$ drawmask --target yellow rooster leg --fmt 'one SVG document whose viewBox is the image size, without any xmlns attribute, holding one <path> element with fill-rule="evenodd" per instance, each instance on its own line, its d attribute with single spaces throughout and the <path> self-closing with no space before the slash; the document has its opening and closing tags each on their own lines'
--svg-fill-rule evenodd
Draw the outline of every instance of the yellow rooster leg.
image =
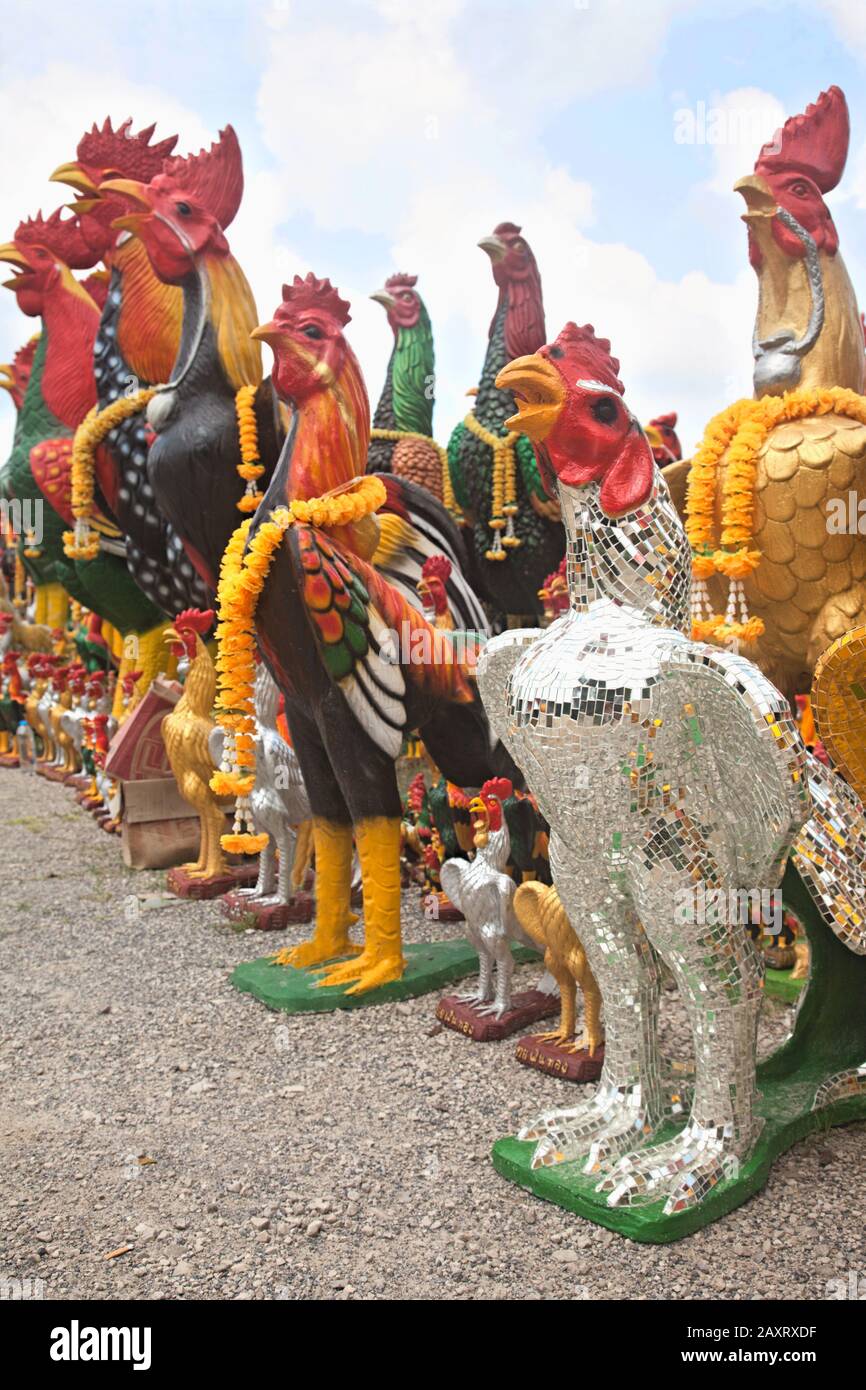
<svg viewBox="0 0 866 1390">
<path fill-rule="evenodd" d="M 8 754 L 11 751 L 10 746 L 10 735 L 8 731 L 0 731 L 0 755 Z"/>
<path fill-rule="evenodd" d="M 364 892 L 365 948 L 356 960 L 336 965 L 325 972 L 319 985 L 327 986 L 348 984 L 352 986 L 346 993 L 358 994 L 401 978 L 405 967 L 401 946 L 400 818 L 374 817 L 360 822 L 355 826 Z"/>
<path fill-rule="evenodd" d="M 336 957 L 357 953 L 361 949 L 349 940 L 349 928 L 357 919 L 350 909 L 351 877 L 353 842 L 352 827 L 314 816 L 313 826 L 316 866 L 315 896 L 316 900 L 315 930 L 312 939 L 297 946 L 281 950 L 275 958 L 275 964 L 298 967 L 317 966 Z"/>
<path fill-rule="evenodd" d="M 65 627 L 69 610 L 69 596 L 59 582 L 35 586 L 35 601 L 34 624 L 44 624 L 52 630 Z"/>
<path fill-rule="evenodd" d="M 296 845 L 291 880 L 291 888 L 296 891 L 302 887 L 312 858 L 313 848 L 313 823 L 311 819 L 307 819 L 298 826 L 297 831 Z"/>
</svg>

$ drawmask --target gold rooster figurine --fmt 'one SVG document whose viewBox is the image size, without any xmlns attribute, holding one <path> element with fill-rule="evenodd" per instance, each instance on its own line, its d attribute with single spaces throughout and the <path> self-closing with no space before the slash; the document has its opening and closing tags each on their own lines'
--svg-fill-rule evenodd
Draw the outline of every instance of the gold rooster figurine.
<svg viewBox="0 0 866 1390">
<path fill-rule="evenodd" d="M 227 865 L 219 842 L 226 822 L 221 804 L 208 785 L 215 769 L 208 747 L 208 739 L 216 724 L 212 714 L 216 691 L 216 674 L 212 658 L 202 639 L 213 623 L 214 612 L 191 609 L 183 611 L 164 634 L 164 641 L 172 643 L 172 651 L 182 665 L 188 662 L 183 693 L 176 706 L 163 720 L 162 730 L 167 756 L 181 795 L 193 806 L 199 817 L 201 830 L 200 850 L 196 863 L 181 866 L 189 878 L 209 879 L 227 874 Z"/>
<path fill-rule="evenodd" d="M 586 1050 L 591 1057 L 603 1041 L 601 1022 L 601 994 L 581 944 L 569 920 L 555 887 L 529 880 L 518 886 L 512 908 L 523 930 L 544 952 L 544 964 L 559 984 L 561 1000 L 560 1026 L 553 1031 L 537 1035 L 539 1041 L 555 1042 L 571 1053 Z M 575 1039 L 576 1015 L 576 992 L 580 985 L 584 1001 L 584 1032 L 579 1041 Z"/>
</svg>

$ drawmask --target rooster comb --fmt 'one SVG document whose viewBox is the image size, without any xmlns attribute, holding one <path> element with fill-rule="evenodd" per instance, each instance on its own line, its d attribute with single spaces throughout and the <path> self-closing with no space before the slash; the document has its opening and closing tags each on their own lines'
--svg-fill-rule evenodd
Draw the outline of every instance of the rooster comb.
<svg viewBox="0 0 866 1390">
<path fill-rule="evenodd" d="M 776 132 L 773 140 L 762 147 L 755 165 L 755 172 L 762 175 L 788 171 L 798 171 L 812 179 L 822 193 L 830 191 L 838 184 L 845 166 L 850 138 L 850 124 L 846 98 L 839 87 L 831 86 L 826 92 L 822 92 L 815 103 L 808 105 L 805 112 L 788 119 L 782 128 Z"/>
<path fill-rule="evenodd" d="M 415 288 L 418 276 L 402 272 L 397 272 L 389 277 L 385 282 L 385 289 Z"/>
<path fill-rule="evenodd" d="M 653 418 L 649 423 L 653 426 L 660 428 L 667 427 L 674 430 L 677 424 L 678 415 L 676 411 L 663 414 Z"/>
<path fill-rule="evenodd" d="M 161 171 L 164 161 L 171 155 L 177 141 L 177 136 L 171 136 L 154 144 L 150 141 L 155 129 L 155 123 L 134 134 L 132 130 L 132 119 L 128 118 L 115 129 L 108 116 L 101 127 L 96 123 L 82 137 L 77 146 L 77 157 L 80 163 L 102 170 L 117 170 L 125 177 L 148 183 Z"/>
<path fill-rule="evenodd" d="M 428 557 L 423 563 L 421 573 L 423 578 L 438 578 L 444 585 L 450 577 L 452 570 L 452 565 L 447 556 L 440 554 L 435 554 Z"/>
<path fill-rule="evenodd" d="M 311 271 L 304 277 L 295 274 L 291 285 L 284 284 L 282 288 L 283 306 L 287 306 L 292 310 L 300 310 L 306 308 L 318 308 L 332 317 L 344 327 L 350 320 L 350 305 L 348 301 L 341 299 L 336 288 L 332 286 L 328 278 L 318 279 Z"/>
<path fill-rule="evenodd" d="M 499 236 L 515 236 L 520 235 L 522 230 L 521 226 L 511 222 L 505 221 L 497 225 L 494 229 L 494 235 Z"/>
<path fill-rule="evenodd" d="M 41 211 L 33 218 L 28 218 L 19 224 L 14 237 L 16 243 L 31 246 L 42 246 L 72 269 L 88 269 L 93 266 L 98 257 L 87 245 L 82 235 L 77 216 L 62 217 L 63 207 L 57 209 L 47 218 L 43 218 Z"/>
<path fill-rule="evenodd" d="M 190 629 L 201 635 L 208 631 L 213 622 L 215 614 L 213 610 L 202 610 L 191 608 L 181 612 L 175 620 L 174 625 L 177 630 Z"/>
<path fill-rule="evenodd" d="M 187 192 L 192 199 L 212 215 L 223 230 L 230 224 L 238 211 L 243 192 L 243 172 L 241 151 L 237 137 L 232 126 L 228 124 L 208 150 L 203 149 L 196 155 L 167 159 L 163 166 L 163 174 L 177 189 Z"/>
<path fill-rule="evenodd" d="M 581 377 L 601 382 L 622 395 L 624 389 L 618 375 L 620 367 L 619 359 L 612 357 L 610 341 L 596 336 L 594 328 L 590 323 L 580 327 L 569 321 L 556 339 L 556 345 L 564 350 L 569 360 L 569 372 L 576 365 Z"/>
<path fill-rule="evenodd" d="M 481 798 L 493 797 L 502 802 L 513 795 L 513 784 L 509 778 L 500 777 L 490 779 L 484 783 L 480 790 Z"/>
</svg>

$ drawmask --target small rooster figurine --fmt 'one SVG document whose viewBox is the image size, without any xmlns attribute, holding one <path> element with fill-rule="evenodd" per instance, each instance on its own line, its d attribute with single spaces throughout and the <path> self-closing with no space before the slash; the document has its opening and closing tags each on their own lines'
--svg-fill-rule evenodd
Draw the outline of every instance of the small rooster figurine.
<svg viewBox="0 0 866 1390">
<path fill-rule="evenodd" d="M 429 556 L 422 566 L 421 579 L 416 587 L 422 602 L 424 614 L 431 625 L 441 630 L 450 631 L 455 627 L 450 609 L 446 585 L 453 569 L 450 560 L 444 555 Z"/>
<path fill-rule="evenodd" d="M 506 871 L 511 849 L 509 832 L 504 813 L 504 802 L 513 795 L 513 785 L 507 777 L 487 780 L 470 803 L 475 854 L 473 860 L 448 859 L 440 867 L 440 882 L 450 901 L 464 914 L 468 936 L 479 953 L 480 973 L 477 989 L 457 997 L 478 1006 L 477 1013 L 501 1019 L 511 1009 L 513 965 L 511 943 L 534 944 L 525 934 L 514 914 L 515 882 Z M 494 966 L 496 973 L 495 990 L 493 982 Z"/>
<path fill-rule="evenodd" d="M 202 639 L 202 634 L 209 631 L 214 619 L 214 611 L 186 610 L 179 615 L 173 626 L 166 629 L 164 639 L 180 662 L 188 664 L 183 693 L 176 706 L 163 720 L 162 733 L 169 762 L 181 794 L 199 814 L 201 830 L 200 852 L 196 863 L 181 866 L 189 878 L 210 879 L 225 875 L 227 867 L 220 843 L 225 821 L 223 809 L 209 786 L 214 767 L 209 748 L 209 738 L 215 725 L 212 713 L 216 691 L 216 677 L 213 661 Z"/>
<path fill-rule="evenodd" d="M 682 459 L 682 450 L 680 441 L 676 432 L 677 412 L 669 412 L 652 419 L 644 430 L 651 444 L 654 459 L 661 468 Z"/>
<path fill-rule="evenodd" d="M 537 1141 L 533 1167 L 586 1156 L 586 1171 L 599 1172 L 610 1204 L 665 1200 L 669 1211 L 695 1203 L 723 1176 L 729 1157 L 746 1158 L 761 1128 L 755 1116 L 755 1030 L 762 989 L 758 954 L 744 929 L 702 926 L 679 909 L 698 881 L 722 889 L 777 885 L 789 850 L 810 812 L 804 751 L 784 699 L 752 665 L 736 655 L 692 642 L 688 636 L 690 548 L 646 438 L 624 401 L 616 360 L 590 327 L 567 326 L 552 345 L 510 364 L 498 377 L 519 403 L 510 425 L 531 435 L 549 486 L 558 489 L 567 537 L 569 611 L 547 628 L 512 631 L 490 640 L 479 659 L 479 683 L 494 726 L 520 763 L 551 827 L 550 856 L 556 886 L 570 921 L 580 923 L 583 945 L 604 997 L 607 1027 L 604 1070 L 595 1097 L 575 1107 L 546 1111 L 520 1133 Z M 697 1082 L 690 1117 L 683 1132 L 667 1143 L 639 1150 L 671 1117 L 657 1042 L 659 979 L 656 950 L 671 968 L 692 1022 Z"/>
<path fill-rule="evenodd" d="M 604 1039 L 601 1022 L 601 995 L 583 947 L 570 922 L 555 886 L 534 882 L 525 882 L 516 890 L 514 901 L 515 916 L 524 932 L 544 953 L 544 963 L 559 985 L 561 1002 L 560 1024 L 557 1029 L 537 1036 L 538 1041 L 553 1042 L 572 1052 L 586 1050 L 591 1058 Z M 576 994 L 580 986 L 584 1002 L 584 1030 L 581 1039 L 575 1039 L 576 1021 Z"/>
<path fill-rule="evenodd" d="M 306 860 L 311 834 L 309 800 L 295 752 L 279 731 L 277 724 L 280 693 L 266 665 L 259 662 L 255 684 L 256 762 L 255 783 L 249 798 L 255 831 L 269 835 L 269 841 L 260 854 L 258 879 L 254 888 L 233 890 L 248 906 L 265 907 L 290 904 L 298 878 L 295 870 L 296 852 L 300 846 L 302 860 Z M 217 725 L 211 734 L 209 746 L 214 765 L 220 767 L 224 749 L 224 731 Z"/>
</svg>

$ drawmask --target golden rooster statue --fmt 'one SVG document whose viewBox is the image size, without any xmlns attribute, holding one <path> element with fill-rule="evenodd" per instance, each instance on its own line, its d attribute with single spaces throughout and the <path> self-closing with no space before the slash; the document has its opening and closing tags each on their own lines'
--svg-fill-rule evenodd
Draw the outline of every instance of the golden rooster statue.
<svg viewBox="0 0 866 1390">
<path fill-rule="evenodd" d="M 544 964 L 556 980 L 560 988 L 561 1004 L 560 1024 L 556 1030 L 538 1035 L 537 1040 L 555 1042 L 567 1051 L 576 1052 L 586 1050 L 591 1057 L 603 1041 L 601 1021 L 601 994 L 581 943 L 576 935 L 555 887 L 536 881 L 527 881 L 519 886 L 514 897 L 513 910 L 521 927 L 544 953 Z M 576 993 L 579 985 L 584 1001 L 584 1030 L 581 1039 L 575 1039 L 576 1019 Z"/>
<path fill-rule="evenodd" d="M 753 172 L 734 186 L 744 199 L 750 261 L 758 277 L 759 295 L 753 342 L 755 399 L 737 402 L 711 421 L 699 451 L 690 462 L 671 464 L 664 473 L 684 520 L 694 556 L 694 636 L 702 640 L 746 642 L 746 651 L 790 700 L 810 690 L 812 672 L 822 652 L 852 626 L 866 621 L 866 542 L 848 516 L 849 490 L 861 487 L 866 465 L 866 400 L 864 396 L 864 336 L 855 295 L 839 249 L 839 237 L 824 197 L 841 179 L 849 144 L 849 113 L 842 90 L 833 86 L 802 114 L 792 117 L 760 153 Z"/>
<path fill-rule="evenodd" d="M 212 658 L 202 639 L 213 623 L 214 611 L 191 609 L 182 612 L 164 634 L 164 641 L 172 643 L 172 652 L 179 660 L 179 671 L 188 662 L 183 693 L 176 706 L 163 720 L 162 733 L 169 762 L 182 797 L 193 806 L 199 817 L 201 829 L 200 851 L 196 863 L 182 866 L 183 872 L 192 879 L 210 879 L 225 875 L 227 867 L 220 844 L 220 837 L 224 829 L 224 811 L 208 784 L 215 769 L 207 743 L 216 724 L 212 714 L 216 691 L 216 674 Z"/>
</svg>

